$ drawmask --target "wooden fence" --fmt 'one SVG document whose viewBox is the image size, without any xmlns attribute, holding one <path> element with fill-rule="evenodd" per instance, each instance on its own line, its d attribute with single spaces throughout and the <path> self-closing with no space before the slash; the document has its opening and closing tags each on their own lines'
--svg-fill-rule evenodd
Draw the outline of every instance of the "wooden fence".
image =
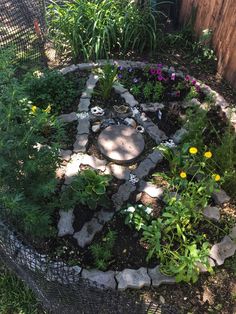
<svg viewBox="0 0 236 314">
<path fill-rule="evenodd" d="M 218 59 L 218 73 L 224 77 L 236 88 L 236 0 L 181 0 L 180 15 L 180 22 L 183 23 L 187 21 L 191 17 L 192 7 L 195 6 L 196 8 L 195 30 L 197 35 L 201 35 L 203 29 L 211 29 L 213 32 L 212 44 Z"/>
</svg>

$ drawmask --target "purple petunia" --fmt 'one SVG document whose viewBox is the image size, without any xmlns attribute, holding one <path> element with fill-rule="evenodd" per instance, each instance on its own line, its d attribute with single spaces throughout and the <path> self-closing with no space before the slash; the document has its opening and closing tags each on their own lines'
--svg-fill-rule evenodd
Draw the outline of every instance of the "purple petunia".
<svg viewBox="0 0 236 314">
<path fill-rule="evenodd" d="M 186 81 L 190 81 L 190 76 L 188 75 L 186 75 L 185 79 Z"/>
<path fill-rule="evenodd" d="M 191 81 L 192 85 L 196 85 L 197 81 L 194 79 Z"/>
<path fill-rule="evenodd" d="M 157 77 L 158 81 L 162 81 L 163 80 L 163 76 L 161 75 L 160 75 Z"/>
<path fill-rule="evenodd" d="M 128 68 L 128 72 L 130 73 L 134 70 L 132 68 Z"/>
<path fill-rule="evenodd" d="M 119 66 L 118 69 L 120 71 L 124 70 L 123 69 L 123 66 Z"/>
<path fill-rule="evenodd" d="M 158 68 L 162 68 L 163 66 L 164 65 L 160 63 L 158 64 L 157 65 Z"/>
<path fill-rule="evenodd" d="M 134 78 L 133 81 L 133 83 L 138 83 L 138 79 L 136 78 Z"/>
<path fill-rule="evenodd" d="M 157 74 L 156 73 L 156 70 L 153 68 L 150 69 L 150 74 L 153 75 Z"/>
<path fill-rule="evenodd" d="M 162 72 L 161 69 L 157 69 L 156 72 L 157 75 L 161 75 Z"/>
<path fill-rule="evenodd" d="M 117 75 L 118 79 L 122 79 L 123 75 L 121 74 L 119 74 Z"/>
</svg>

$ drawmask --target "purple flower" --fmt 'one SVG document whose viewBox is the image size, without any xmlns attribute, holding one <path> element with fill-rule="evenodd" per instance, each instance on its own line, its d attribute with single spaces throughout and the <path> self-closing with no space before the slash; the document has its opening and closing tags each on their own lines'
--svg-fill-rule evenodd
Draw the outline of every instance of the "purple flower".
<svg viewBox="0 0 236 314">
<path fill-rule="evenodd" d="M 128 68 L 128 72 L 132 73 L 131 72 L 134 70 L 132 68 Z"/>
<path fill-rule="evenodd" d="M 180 97 L 180 91 L 176 91 L 176 97 Z"/>
<path fill-rule="evenodd" d="M 171 75 L 171 80 L 175 80 L 176 76 L 175 72 L 174 74 L 173 72 Z"/>
<path fill-rule="evenodd" d="M 118 79 L 122 79 L 123 75 L 121 74 L 119 74 L 117 75 Z"/>
<path fill-rule="evenodd" d="M 118 69 L 120 71 L 124 70 L 123 69 L 123 66 L 119 66 Z"/>
<path fill-rule="evenodd" d="M 195 87 L 196 91 L 199 92 L 200 92 L 200 85 L 196 84 Z"/>
<path fill-rule="evenodd" d="M 138 83 L 138 79 L 136 78 L 134 78 L 133 81 L 133 83 Z"/>
<path fill-rule="evenodd" d="M 190 76 L 188 75 L 186 75 L 185 79 L 186 81 L 190 81 Z"/>
<path fill-rule="evenodd" d="M 160 75 L 156 78 L 160 81 L 164 80 L 163 79 L 163 76 L 161 75 Z"/>
<path fill-rule="evenodd" d="M 153 75 L 157 74 L 156 73 L 156 70 L 153 68 L 150 69 L 150 74 Z"/>
<path fill-rule="evenodd" d="M 157 75 L 161 75 L 162 72 L 161 69 L 157 69 L 156 72 Z"/>
<path fill-rule="evenodd" d="M 157 64 L 158 69 L 159 68 L 162 68 L 163 66 L 163 64 L 159 63 L 161 64 Z"/>
<path fill-rule="evenodd" d="M 191 85 L 196 85 L 196 80 L 194 78 L 191 83 L 193 84 Z"/>
</svg>

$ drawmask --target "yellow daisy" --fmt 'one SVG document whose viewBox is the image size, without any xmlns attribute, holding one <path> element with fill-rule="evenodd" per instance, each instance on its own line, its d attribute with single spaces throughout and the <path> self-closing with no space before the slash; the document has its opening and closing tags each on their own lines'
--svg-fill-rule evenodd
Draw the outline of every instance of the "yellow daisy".
<svg viewBox="0 0 236 314">
<path fill-rule="evenodd" d="M 212 152 L 210 151 L 208 151 L 204 153 L 204 157 L 207 158 L 211 158 L 212 156 Z"/>
<path fill-rule="evenodd" d="M 183 179 L 185 179 L 187 176 L 186 172 L 182 171 L 181 173 L 180 171 L 180 177 Z"/>
<path fill-rule="evenodd" d="M 189 153 L 195 155 L 193 154 L 197 154 L 198 150 L 196 147 L 190 147 L 189 149 Z"/>
<path fill-rule="evenodd" d="M 50 113 L 51 111 L 51 105 L 47 105 L 49 106 L 44 110 L 43 111 L 47 113 Z"/>
<path fill-rule="evenodd" d="M 31 107 L 31 112 L 34 113 L 35 113 L 37 109 L 37 105 L 36 107 L 35 105 Z"/>
<path fill-rule="evenodd" d="M 218 180 L 219 182 L 221 178 L 219 174 L 213 174 L 212 177 L 217 183 Z"/>
</svg>

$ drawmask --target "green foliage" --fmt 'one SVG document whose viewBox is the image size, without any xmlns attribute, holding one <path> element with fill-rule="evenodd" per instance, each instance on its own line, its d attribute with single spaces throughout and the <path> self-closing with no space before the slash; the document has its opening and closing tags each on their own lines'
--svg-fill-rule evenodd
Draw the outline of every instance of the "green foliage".
<svg viewBox="0 0 236 314">
<path fill-rule="evenodd" d="M 95 210 L 98 205 L 102 206 L 109 209 L 110 202 L 106 194 L 106 188 L 111 180 L 111 176 L 107 175 L 99 175 L 95 170 L 88 169 L 81 172 L 77 175 L 73 181 L 61 194 L 60 203 L 61 203 L 60 207 L 66 210 L 73 208 L 76 204 L 80 203 L 84 205 L 87 205 L 90 209 Z"/>
<path fill-rule="evenodd" d="M 185 99 L 187 101 L 188 101 L 194 98 L 198 98 L 198 92 L 196 90 L 195 86 L 192 86 L 190 89 L 190 90 L 187 95 Z"/>
<path fill-rule="evenodd" d="M 105 0 L 100 1 L 90 0 L 77 0 L 73 1 L 64 1 L 63 6 L 55 3 L 49 6 L 49 23 L 52 36 L 57 47 L 62 51 L 69 49 L 75 59 L 81 57 L 85 60 L 103 58 L 108 58 L 114 50 L 119 49 L 123 54 L 131 50 L 136 50 L 142 53 L 144 49 L 148 49 L 151 53 L 155 51 L 160 35 L 160 30 L 158 26 L 157 18 L 160 12 L 154 12 L 149 3 L 141 10 L 133 1 L 125 0 L 119 0 L 115 1 Z"/>
<path fill-rule="evenodd" d="M 156 82 L 155 86 L 154 84 L 153 93 L 153 99 L 154 103 L 156 100 L 157 102 L 161 100 L 163 97 L 163 96 L 165 89 L 161 82 Z"/>
<path fill-rule="evenodd" d="M 107 268 L 112 257 L 112 250 L 117 237 L 117 233 L 113 230 L 109 230 L 105 237 L 101 240 L 104 241 L 100 244 L 91 244 L 90 249 L 94 259 L 95 267 L 101 270 L 105 271 Z"/>
<path fill-rule="evenodd" d="M 141 93 L 141 85 L 133 85 L 130 90 L 131 90 L 131 93 L 135 96 L 139 96 Z"/>
<path fill-rule="evenodd" d="M 55 118 L 49 114 L 49 110 L 42 110 L 34 106 L 25 98 L 24 89 L 20 83 L 13 76 L 14 70 L 10 64 L 11 56 L 8 51 L 0 54 L 0 71 L 2 79 L 0 85 L 0 194 L 0 200 L 4 208 L 0 212 L 14 223 L 17 228 L 33 237 L 38 238 L 48 236 L 54 232 L 50 226 L 51 222 L 51 214 L 55 206 L 55 193 L 57 182 L 55 176 L 55 171 L 59 163 L 57 143 L 52 141 L 50 147 L 46 145 L 38 145 L 46 143 L 45 131 L 53 127 L 56 134 L 60 126 Z"/>
<path fill-rule="evenodd" d="M 153 84 L 151 82 L 147 82 L 144 86 L 143 90 L 143 94 L 146 100 L 149 100 L 152 94 L 153 88 Z"/>
<path fill-rule="evenodd" d="M 99 75 L 99 89 L 98 94 L 101 95 L 104 100 L 107 100 L 110 96 L 113 85 L 115 82 L 117 78 L 117 67 L 109 64 L 107 64 L 99 71 L 101 71 Z"/>
<path fill-rule="evenodd" d="M 33 72 L 26 75 L 23 83 L 25 91 L 32 103 L 38 106 L 43 109 L 46 109 L 51 104 L 53 114 L 54 113 L 60 113 L 62 109 L 68 108 L 74 102 L 76 97 L 78 94 L 78 86 L 71 80 L 67 78 L 59 72 L 55 70 L 45 70 L 43 73 L 38 71 Z"/>
<path fill-rule="evenodd" d="M 0 278 L 0 313 L 3 314 L 15 313 L 30 314 L 41 314 L 45 312 L 39 307 L 39 304 L 32 292 L 32 291 L 27 288 L 18 278 L 7 270 L 0 264 L 0 269 L 1 273 Z"/>
<path fill-rule="evenodd" d="M 149 220 L 150 222 L 150 220 L 152 216 L 152 209 L 148 207 L 146 207 L 140 204 L 133 206 L 128 206 L 127 208 L 123 209 L 121 213 L 125 215 L 125 224 L 129 225 L 130 226 L 134 225 L 135 229 L 139 231 Z"/>
</svg>

